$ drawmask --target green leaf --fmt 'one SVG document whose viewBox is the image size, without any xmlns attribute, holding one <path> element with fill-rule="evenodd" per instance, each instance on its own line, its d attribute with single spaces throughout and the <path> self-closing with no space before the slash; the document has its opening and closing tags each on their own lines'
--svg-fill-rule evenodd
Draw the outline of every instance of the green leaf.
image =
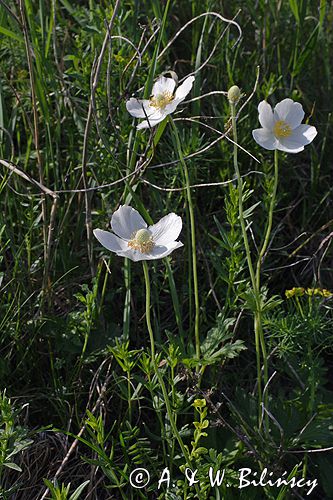
<svg viewBox="0 0 333 500">
<path fill-rule="evenodd" d="M 301 23 L 300 22 L 300 19 L 298 5 L 298 1 L 300 0 L 289 0 L 290 6 L 291 9 L 296 20 L 297 24 Z"/>
<path fill-rule="evenodd" d="M 19 472 L 22 472 L 22 470 L 17 464 L 10 462 L 5 462 L 3 465 L 11 469 L 15 470 Z"/>
<path fill-rule="evenodd" d="M 7 29 L 2 26 L 0 26 L 0 33 L 6 36 L 11 38 L 20 43 L 24 43 L 24 41 L 23 37 Z"/>
<path fill-rule="evenodd" d="M 260 201 L 255 203 L 243 212 L 243 218 L 246 219 L 250 217 L 253 213 L 256 207 L 260 205 L 261 203 Z"/>
<path fill-rule="evenodd" d="M 286 499 L 287 494 L 289 497 L 289 493 L 288 491 L 289 487 L 288 486 L 284 486 L 280 492 L 276 500 L 284 500 L 285 497 Z M 299 466 L 299 464 L 296 464 L 296 465 L 288 476 L 288 481 L 290 480 L 297 475 Z"/>
<path fill-rule="evenodd" d="M 278 295 L 274 295 L 265 302 L 264 303 L 262 306 L 262 311 L 266 313 L 266 312 L 271 310 L 279 306 L 283 301 Z"/>
<path fill-rule="evenodd" d="M 224 318 L 221 313 L 217 319 L 217 325 L 210 330 L 201 345 L 201 351 L 204 357 L 212 355 L 217 349 L 220 344 L 231 338 L 233 334 L 230 330 L 235 322 L 235 318 Z"/>
<path fill-rule="evenodd" d="M 78 487 L 70 497 L 69 500 L 77 500 L 84 489 L 88 484 L 89 484 L 90 480 L 87 480 Z"/>
<path fill-rule="evenodd" d="M 254 292 L 252 288 L 248 288 L 245 292 L 241 294 L 241 297 L 244 301 L 244 308 L 249 310 L 253 313 L 257 311 L 257 306 L 256 297 Z"/>
</svg>

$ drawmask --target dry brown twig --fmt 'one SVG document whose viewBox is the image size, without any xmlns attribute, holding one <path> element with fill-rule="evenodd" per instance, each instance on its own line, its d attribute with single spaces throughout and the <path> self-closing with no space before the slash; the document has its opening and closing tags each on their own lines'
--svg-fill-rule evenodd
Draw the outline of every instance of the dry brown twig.
<svg viewBox="0 0 333 500">
<path fill-rule="evenodd" d="M 198 124 L 218 134 L 219 134 L 220 138 L 225 138 L 230 142 L 233 144 L 236 144 L 238 148 L 247 154 L 258 163 L 260 163 L 260 161 L 253 155 L 239 144 L 232 140 L 228 135 L 228 133 L 221 132 L 221 131 L 207 124 L 200 121 L 201 120 L 196 120 L 192 118 L 177 118 L 173 121 L 187 121 Z"/>
<path fill-rule="evenodd" d="M 12 172 L 18 175 L 25 180 L 29 182 L 39 188 L 39 190 L 43 192 L 44 194 L 49 195 L 54 199 L 57 199 L 58 197 L 57 193 L 51 190 L 41 183 L 22 170 L 16 165 L 12 162 L 7 161 L 2 159 L 0 159 L 0 163 Z"/>
<path fill-rule="evenodd" d="M 235 21 L 240 11 L 240 9 L 236 14 L 232 20 L 224 17 L 220 14 L 215 12 L 206 12 L 199 15 L 193 18 L 178 30 L 172 39 L 168 43 L 158 56 L 157 59 L 158 61 L 170 47 L 182 32 L 190 26 L 194 22 L 203 17 L 213 16 L 223 22 L 227 22 L 227 27 L 225 28 L 215 44 L 209 55 L 199 68 L 198 67 L 195 71 L 190 73 L 183 78 L 179 80 L 179 84 L 186 78 L 191 75 L 194 75 L 203 69 L 207 65 L 214 54 L 220 42 L 231 25 L 235 26 L 239 32 L 239 36 L 235 42 L 234 46 L 238 44 L 240 39 L 242 35 L 242 31 L 240 25 Z M 141 87 L 137 92 L 142 91 L 144 87 Z"/>
<path fill-rule="evenodd" d="M 120 100 L 123 100 L 125 95 L 127 94 L 130 87 L 135 76 L 137 70 L 139 66 L 139 61 L 138 59 L 134 67 L 131 75 L 127 83 L 123 93 L 120 97 Z M 158 25 L 149 38 L 141 51 L 141 59 L 144 54 L 148 48 L 149 46 L 156 36 L 160 29 L 160 25 Z M 138 47 L 140 47 L 144 37 L 145 31 L 146 30 L 144 30 L 141 36 Z M 122 77 L 131 63 L 133 59 L 133 57 L 126 66 L 123 71 Z"/>
<path fill-rule="evenodd" d="M 131 58 L 123 72 L 123 74 L 137 55 L 138 64 L 141 65 L 142 56 L 138 46 L 137 48 L 134 43 L 126 37 L 119 35 L 111 35 L 108 24 L 106 22 L 106 28 L 108 32 L 109 38 L 109 47 L 107 68 L 106 75 L 107 96 L 108 114 L 110 122 L 115 130 L 116 128 L 113 119 L 112 107 L 111 100 L 111 74 L 112 44 L 112 40 L 118 39 L 124 41 L 130 45 L 135 50 L 135 54 Z M 102 139 L 99 126 L 97 113 L 95 113 L 95 117 L 96 125 L 99 137 Z M 113 153 L 107 148 L 106 148 L 111 155 Z M 105 147 L 104 141 L 102 141 Z"/>
<path fill-rule="evenodd" d="M 215 12 L 206 12 L 199 15 L 193 18 L 184 25 L 178 31 L 161 52 L 158 56 L 158 60 L 160 59 L 182 32 L 186 29 L 193 23 L 199 19 L 203 17 L 213 16 L 223 22 L 226 22 L 228 25 L 224 30 L 216 42 L 213 48 L 208 57 L 202 64 L 202 65 L 193 72 L 186 76 L 194 75 L 205 67 L 215 52 L 220 42 L 231 25 L 235 26 L 239 33 L 239 35 L 234 45 L 237 45 L 242 35 L 242 31 L 240 25 L 234 20 L 238 15 L 240 11 L 238 11 L 232 20 L 224 17 L 220 14 Z"/>
<path fill-rule="evenodd" d="M 201 188 L 213 187 L 220 186 L 226 186 L 236 181 L 234 180 L 236 179 L 228 179 L 230 180 L 218 182 L 204 183 L 189 185 L 190 189 Z M 186 187 L 173 188 L 169 188 L 163 187 L 156 185 L 145 179 L 141 179 L 141 182 L 146 184 L 158 190 L 168 192 L 180 192 L 186 190 Z M 259 174 L 263 175 L 263 173 L 262 172 L 254 171 L 250 171 L 242 176 L 240 177 L 244 178 L 252 174 Z"/>
</svg>

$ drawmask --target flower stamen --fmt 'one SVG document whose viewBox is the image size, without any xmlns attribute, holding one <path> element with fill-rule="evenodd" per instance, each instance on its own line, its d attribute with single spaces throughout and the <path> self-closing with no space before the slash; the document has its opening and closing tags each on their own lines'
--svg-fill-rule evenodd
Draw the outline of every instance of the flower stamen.
<svg viewBox="0 0 333 500">
<path fill-rule="evenodd" d="M 167 91 L 152 97 L 150 100 L 150 105 L 155 108 L 160 110 L 165 108 L 174 98 L 173 94 Z"/>
<path fill-rule="evenodd" d="M 289 124 L 282 120 L 278 120 L 274 125 L 274 127 L 273 129 L 275 137 L 280 138 L 284 138 L 288 137 L 292 134 L 292 130 Z"/>
<path fill-rule="evenodd" d="M 155 245 L 155 244 L 152 237 L 152 233 L 147 229 L 140 229 L 132 235 L 132 239 L 128 242 L 128 246 L 133 249 L 145 254 L 151 252 L 151 251 Z"/>
</svg>

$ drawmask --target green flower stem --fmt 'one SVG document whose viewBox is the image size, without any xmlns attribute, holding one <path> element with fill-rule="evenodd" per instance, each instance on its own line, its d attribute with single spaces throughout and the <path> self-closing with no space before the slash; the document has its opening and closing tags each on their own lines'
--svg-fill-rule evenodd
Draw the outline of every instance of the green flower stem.
<svg viewBox="0 0 333 500">
<path fill-rule="evenodd" d="M 274 155 L 274 177 L 273 192 L 271 196 L 270 204 L 269 208 L 268 221 L 266 232 L 263 244 L 259 253 L 256 270 L 256 276 L 257 288 L 260 289 L 260 281 L 261 265 L 268 245 L 272 227 L 273 215 L 274 208 L 276 199 L 277 188 L 278 182 L 278 150 L 275 150 Z"/>
<path fill-rule="evenodd" d="M 258 398 L 258 422 L 261 423 L 261 412 L 262 394 L 261 373 L 260 338 L 261 326 L 260 293 L 259 289 L 257 287 L 255 274 L 251 256 L 249 244 L 246 229 L 243 207 L 243 184 L 238 165 L 237 129 L 236 120 L 236 111 L 234 103 L 230 103 L 232 124 L 234 147 L 233 153 L 234 167 L 237 179 L 238 185 L 239 216 L 244 244 L 245 248 L 248 267 L 253 290 L 256 300 L 256 308 L 254 320 L 256 354 L 257 370 Z"/>
<path fill-rule="evenodd" d="M 169 398 L 164 382 L 163 378 L 160 372 L 156 361 L 155 348 L 155 344 L 153 332 L 151 323 L 150 310 L 150 301 L 151 297 L 149 273 L 147 262 L 143 260 L 143 267 L 145 280 L 146 292 L 146 321 L 150 339 L 151 349 L 151 353 L 153 368 L 158 381 L 161 388 L 171 428 L 176 438 L 181 449 L 187 465 L 192 469 L 191 459 L 188 452 L 178 431 L 175 421 Z M 198 486 L 199 485 L 195 485 L 198 496 L 200 492 Z"/>
<path fill-rule="evenodd" d="M 186 183 L 186 190 L 190 219 L 192 256 L 193 278 L 195 308 L 195 346 L 196 356 L 199 361 L 200 358 L 200 343 L 199 320 L 200 309 L 198 283 L 197 268 L 196 245 L 195 223 L 193 203 L 192 200 L 190 186 L 189 174 L 183 154 L 180 140 L 177 128 L 171 116 L 169 116 L 169 120 L 172 126 L 174 132 L 179 158 L 184 172 Z M 199 366 L 197 368 L 198 371 Z"/>
<path fill-rule="evenodd" d="M 151 294 L 148 265 L 146 261 L 142 261 L 144 273 L 146 290 L 146 321 L 149 334 L 150 338 L 151 351 L 151 355 L 154 366 L 155 366 L 155 344 L 152 327 L 151 323 L 150 310 Z"/>
<path fill-rule="evenodd" d="M 258 257 L 256 269 L 256 282 L 257 290 L 260 291 L 261 265 L 267 249 L 269 242 L 272 227 L 274 206 L 275 206 L 277 189 L 278 183 L 278 150 L 275 150 L 274 155 L 274 176 L 273 191 L 271 197 L 268 216 L 268 220 L 267 227 L 263 243 Z M 268 371 L 267 354 L 266 350 L 265 341 L 262 328 L 261 317 L 259 319 L 260 322 L 259 327 L 261 348 L 263 357 L 264 371 L 264 383 L 266 386 L 268 379 Z M 264 399 L 264 404 L 267 409 L 268 402 L 268 392 L 266 389 Z M 267 415 L 264 416 L 268 419 Z"/>
<path fill-rule="evenodd" d="M 259 307 L 255 314 L 255 318 L 254 323 L 255 324 L 256 340 L 258 337 L 259 341 L 258 349 L 262 348 L 261 349 L 263 359 L 264 375 L 264 404 L 265 408 L 268 408 L 268 391 L 266 385 L 268 381 L 268 371 L 267 354 L 264 337 L 262 325 L 262 313 L 260 303 Z M 262 417 L 261 402 L 262 404 L 262 395 L 261 397 L 259 413 L 259 428 L 261 427 L 263 416 L 265 421 L 266 427 L 267 432 L 269 423 L 267 412 L 266 411 Z M 260 368 L 260 378 L 261 376 L 261 366 Z M 256 347 L 257 349 L 257 342 Z"/>
<path fill-rule="evenodd" d="M 233 134 L 234 148 L 233 153 L 234 167 L 236 174 L 238 183 L 239 213 L 240 221 L 247 259 L 252 285 L 255 290 L 255 275 L 250 252 L 249 244 L 247 236 L 244 216 L 243 205 L 243 184 L 238 165 L 238 154 L 237 139 L 238 141 L 237 132 L 236 120 L 235 105 L 230 103 L 231 109 L 232 126 Z"/>
<path fill-rule="evenodd" d="M 128 415 L 129 421 L 131 424 L 132 418 L 132 407 L 131 388 L 131 375 L 130 371 L 128 371 L 126 372 L 127 376 L 127 388 L 128 406 Z"/>
</svg>

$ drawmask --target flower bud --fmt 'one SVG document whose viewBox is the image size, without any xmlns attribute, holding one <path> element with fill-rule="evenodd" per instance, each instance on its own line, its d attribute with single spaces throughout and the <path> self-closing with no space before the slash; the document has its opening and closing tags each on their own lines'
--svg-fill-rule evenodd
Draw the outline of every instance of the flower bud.
<svg viewBox="0 0 333 500">
<path fill-rule="evenodd" d="M 241 92 L 238 86 L 237 85 L 233 85 L 228 91 L 228 99 L 231 105 L 232 104 L 236 104 L 238 101 L 241 95 Z"/>
</svg>

